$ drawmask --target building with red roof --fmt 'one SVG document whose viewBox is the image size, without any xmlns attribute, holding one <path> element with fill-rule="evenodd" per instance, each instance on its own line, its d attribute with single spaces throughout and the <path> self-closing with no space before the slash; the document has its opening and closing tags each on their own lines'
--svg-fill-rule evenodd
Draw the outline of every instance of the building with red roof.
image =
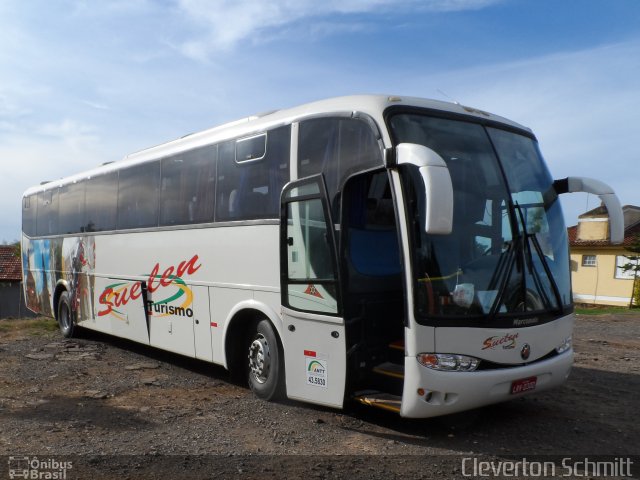
<svg viewBox="0 0 640 480">
<path fill-rule="evenodd" d="M 0 245 L 0 319 L 12 317 L 17 318 L 25 316 L 33 316 L 33 313 L 26 308 L 21 287 L 22 275 L 21 259 L 14 245 Z"/>
<path fill-rule="evenodd" d="M 626 255 L 634 255 L 626 250 L 640 234 L 640 207 L 627 205 L 623 207 L 625 233 L 622 245 L 612 245 L 609 240 L 609 219 L 606 207 L 600 206 L 579 216 L 578 225 L 569 228 L 568 233 L 571 252 L 571 261 L 573 296 L 576 303 L 625 306 L 630 304 L 635 281 L 634 272 L 625 270 L 621 267 L 630 262 Z"/>
<path fill-rule="evenodd" d="M 22 272 L 20 259 L 16 251 L 16 247 L 12 245 L 0 245 L 0 282 L 4 282 L 21 281 Z"/>
</svg>

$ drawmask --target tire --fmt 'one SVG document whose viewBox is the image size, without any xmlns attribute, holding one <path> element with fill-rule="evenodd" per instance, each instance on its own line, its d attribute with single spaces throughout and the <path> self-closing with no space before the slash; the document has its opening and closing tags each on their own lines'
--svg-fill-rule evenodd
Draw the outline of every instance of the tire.
<svg viewBox="0 0 640 480">
<path fill-rule="evenodd" d="M 56 317 L 62 334 L 65 338 L 72 338 L 76 332 L 76 324 L 73 312 L 72 313 L 71 306 L 70 297 L 67 291 L 63 291 L 60 296 L 57 307 L 57 313 Z"/>
<path fill-rule="evenodd" d="M 248 359 L 247 366 L 249 386 L 257 397 L 267 400 L 276 400 L 284 396 L 284 358 L 275 332 L 269 320 L 263 319 L 258 322 L 250 339 L 248 347 Z"/>
</svg>

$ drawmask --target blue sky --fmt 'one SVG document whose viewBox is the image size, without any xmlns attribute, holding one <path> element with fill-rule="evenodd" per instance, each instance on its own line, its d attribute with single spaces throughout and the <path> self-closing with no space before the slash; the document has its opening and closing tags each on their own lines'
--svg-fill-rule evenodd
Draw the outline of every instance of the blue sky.
<svg viewBox="0 0 640 480">
<path fill-rule="evenodd" d="M 20 194 L 30 186 L 124 157 L 128 153 L 251 114 L 333 96 L 360 93 L 389 93 L 456 101 L 511 118 L 535 130 L 552 174 L 558 178 L 570 175 L 593 176 L 615 187 L 623 204 L 640 204 L 640 0 L 351 0 L 1 0 L 0 15 L 0 242 L 20 238 Z M 582 194 L 562 199 L 568 224 L 575 224 L 577 215 L 599 204 L 595 197 Z"/>
</svg>

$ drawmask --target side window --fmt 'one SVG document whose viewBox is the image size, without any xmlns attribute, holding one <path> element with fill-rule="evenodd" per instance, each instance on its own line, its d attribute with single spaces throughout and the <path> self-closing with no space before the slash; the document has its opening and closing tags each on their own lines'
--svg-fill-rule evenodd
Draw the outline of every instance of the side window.
<svg viewBox="0 0 640 480">
<path fill-rule="evenodd" d="M 37 194 L 38 200 L 36 234 L 39 236 L 53 235 L 58 234 L 58 187 Z"/>
<path fill-rule="evenodd" d="M 235 148 L 236 162 L 239 163 L 263 159 L 266 154 L 266 142 L 267 136 L 265 133 L 237 140 Z"/>
<path fill-rule="evenodd" d="M 24 234 L 30 237 L 36 235 L 36 219 L 37 199 L 37 195 L 31 195 L 23 198 L 22 219 L 22 227 Z"/>
<path fill-rule="evenodd" d="M 84 231 L 85 197 L 85 182 L 83 181 L 62 186 L 59 190 L 59 232 L 62 234 L 70 234 Z"/>
<path fill-rule="evenodd" d="M 383 165 L 382 154 L 377 141 L 376 136 L 369 123 L 361 119 L 341 117 L 306 120 L 300 123 L 298 155 L 298 178 L 303 178 L 323 172 L 325 178 L 333 212 L 337 212 L 339 208 L 339 199 L 337 194 L 345 180 L 352 174 L 356 172 Z"/>
<path fill-rule="evenodd" d="M 143 228 L 157 226 L 158 222 L 158 197 L 160 174 L 160 162 L 156 161 L 139 165 L 121 170 L 119 174 L 118 201 L 118 210 L 117 229 Z"/>
<path fill-rule="evenodd" d="M 269 131 L 264 135 L 259 135 L 223 143 L 219 148 L 217 179 L 216 221 L 243 220 L 265 218 L 277 218 L 279 214 L 279 200 L 282 189 L 289 179 L 290 127 L 286 126 Z"/>
<path fill-rule="evenodd" d="M 162 159 L 162 172 L 160 202 L 160 225 L 177 225 L 212 222 L 213 220 L 215 192 L 215 174 L 217 151 L 217 147 L 213 145 L 183 153 Z"/>
<path fill-rule="evenodd" d="M 85 220 L 86 222 L 85 231 L 94 232 L 112 230 L 116 229 L 118 191 L 118 171 L 91 178 L 87 181 L 87 189 L 85 213 L 86 215 Z"/>
</svg>

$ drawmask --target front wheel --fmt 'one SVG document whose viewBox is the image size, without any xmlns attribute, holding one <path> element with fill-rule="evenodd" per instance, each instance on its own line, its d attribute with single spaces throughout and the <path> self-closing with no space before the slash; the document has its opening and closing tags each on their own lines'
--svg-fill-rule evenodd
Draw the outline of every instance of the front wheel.
<svg viewBox="0 0 640 480">
<path fill-rule="evenodd" d="M 264 319 L 257 323 L 255 330 L 248 347 L 248 384 L 257 397 L 267 400 L 275 400 L 283 396 L 284 390 L 284 359 L 273 327 L 268 320 Z"/>
<path fill-rule="evenodd" d="M 65 291 L 61 293 L 58 303 L 57 310 L 57 319 L 61 333 L 66 338 L 72 338 L 76 330 L 76 325 L 71 307 L 69 292 Z"/>
</svg>

